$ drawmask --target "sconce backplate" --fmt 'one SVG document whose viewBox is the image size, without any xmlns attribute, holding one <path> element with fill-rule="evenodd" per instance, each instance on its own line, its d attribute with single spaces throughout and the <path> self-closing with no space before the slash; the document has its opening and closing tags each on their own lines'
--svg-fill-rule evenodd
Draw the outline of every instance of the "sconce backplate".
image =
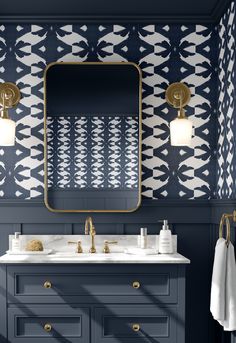
<svg viewBox="0 0 236 343">
<path fill-rule="evenodd" d="M 175 82 L 177 83 L 173 83 L 167 88 L 165 97 L 168 104 L 176 108 L 180 108 L 181 107 L 180 102 L 180 98 L 182 98 L 182 107 L 185 107 L 189 102 L 191 98 L 191 96 L 190 89 L 185 84 L 180 82 Z"/>
<path fill-rule="evenodd" d="M 13 83 L 9 82 L 5 82 L 5 83 L 0 84 L 0 105 L 4 106 L 3 105 L 3 99 L 5 96 L 5 108 L 11 108 L 15 106 L 19 103 L 21 97 L 19 88 Z"/>
</svg>

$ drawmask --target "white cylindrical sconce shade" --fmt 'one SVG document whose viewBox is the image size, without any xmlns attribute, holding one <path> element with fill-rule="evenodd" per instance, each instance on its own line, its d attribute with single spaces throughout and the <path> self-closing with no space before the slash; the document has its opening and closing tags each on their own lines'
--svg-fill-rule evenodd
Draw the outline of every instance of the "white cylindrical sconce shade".
<svg viewBox="0 0 236 343">
<path fill-rule="evenodd" d="M 15 144 L 15 139 L 16 123 L 12 120 L 10 119 L 0 118 L 0 146 L 14 146 Z"/>
<path fill-rule="evenodd" d="M 191 145 L 192 131 L 193 129 L 192 122 L 186 118 L 177 118 L 170 122 L 170 135 L 171 145 L 174 146 L 189 146 Z"/>
</svg>

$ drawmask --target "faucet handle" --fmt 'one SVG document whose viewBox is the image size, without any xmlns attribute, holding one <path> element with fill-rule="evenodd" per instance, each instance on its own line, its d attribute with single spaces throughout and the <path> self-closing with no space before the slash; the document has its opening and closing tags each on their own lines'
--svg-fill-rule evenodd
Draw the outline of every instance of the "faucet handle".
<svg viewBox="0 0 236 343">
<path fill-rule="evenodd" d="M 68 244 L 77 244 L 76 252 L 79 253 L 83 253 L 82 244 L 81 246 L 81 241 L 68 241 Z"/>
<path fill-rule="evenodd" d="M 119 242 L 117 241 L 110 241 L 106 240 L 104 241 L 104 245 L 103 252 L 106 253 L 110 253 L 110 249 L 109 245 L 112 244 L 116 244 Z"/>
</svg>

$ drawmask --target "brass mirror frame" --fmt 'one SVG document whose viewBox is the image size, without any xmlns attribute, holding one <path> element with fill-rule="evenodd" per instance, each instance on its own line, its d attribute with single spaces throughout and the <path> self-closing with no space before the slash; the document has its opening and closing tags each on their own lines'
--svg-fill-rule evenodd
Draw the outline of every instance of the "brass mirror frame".
<svg viewBox="0 0 236 343">
<path fill-rule="evenodd" d="M 142 150 L 141 152 L 142 146 L 142 72 L 140 68 L 136 63 L 130 62 L 52 62 L 46 66 L 44 73 L 44 201 L 45 205 L 50 212 L 59 213 L 130 213 L 136 211 L 140 207 L 141 203 L 141 176 Z M 134 66 L 138 70 L 139 76 L 139 114 L 138 112 L 139 120 L 139 160 L 138 171 L 139 175 L 138 184 L 138 202 L 136 207 L 132 209 L 126 210 L 96 210 L 92 209 L 88 210 L 77 210 L 73 209 L 69 210 L 51 208 L 48 202 L 48 174 L 47 169 L 48 165 L 47 160 L 47 123 L 46 90 L 46 80 L 47 72 L 52 66 L 57 65 L 63 65 L 61 64 L 68 65 L 129 65 Z"/>
</svg>

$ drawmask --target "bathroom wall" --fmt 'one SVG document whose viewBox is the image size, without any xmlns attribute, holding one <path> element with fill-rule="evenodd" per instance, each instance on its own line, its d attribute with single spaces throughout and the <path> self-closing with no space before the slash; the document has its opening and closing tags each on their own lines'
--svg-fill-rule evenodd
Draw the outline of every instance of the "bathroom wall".
<svg viewBox="0 0 236 343">
<path fill-rule="evenodd" d="M 56 60 L 71 61 L 133 61 L 139 64 L 143 71 L 143 196 L 144 200 L 139 210 L 130 214 L 93 214 L 97 234 L 136 234 L 141 226 L 147 226 L 149 233 L 158 233 L 161 226 L 157 221 L 168 217 L 174 234 L 178 234 L 178 250 L 192 260 L 187 270 L 186 342 L 196 343 L 221 342 L 222 329 L 213 321 L 209 311 L 209 300 L 213 253 L 215 242 L 218 236 L 218 225 L 220 213 L 231 210 L 227 204 L 223 207 L 222 202 L 214 204 L 214 209 L 208 199 L 215 196 L 217 138 L 216 133 L 217 85 L 217 45 L 218 33 L 213 26 L 187 25 L 170 26 L 110 25 L 106 26 L 98 25 L 1 25 L 0 30 L 0 81 L 16 81 L 21 90 L 23 97 L 20 105 L 12 115 L 17 122 L 17 144 L 15 148 L 0 148 L 0 231 L 1 235 L 0 252 L 4 253 L 8 245 L 8 235 L 18 230 L 25 234 L 82 234 L 86 214 L 57 214 L 48 212 L 42 201 L 43 189 L 43 71 L 46 64 Z M 169 83 L 181 79 L 191 87 L 192 99 L 187 111 L 194 123 L 193 148 L 177 148 L 169 146 L 169 131 L 168 124 L 176 114 L 165 102 L 164 93 Z M 194 202 L 186 201 L 195 198 Z"/>
<path fill-rule="evenodd" d="M 15 148 L 0 148 L 0 198 L 5 199 L 29 199 L 42 198 L 43 192 L 43 72 L 47 63 L 54 61 L 132 61 L 139 64 L 143 72 L 143 146 L 142 167 L 143 171 L 142 192 L 143 198 L 154 199 L 166 198 L 171 199 L 192 199 L 203 198 L 208 199 L 214 197 L 215 183 L 216 142 L 215 135 L 215 123 L 217 67 L 216 39 L 218 35 L 213 26 L 189 25 L 149 25 L 145 26 L 135 25 L 52 25 L 1 25 L 0 30 L 0 81 L 12 81 L 17 83 L 22 93 L 21 105 L 11 115 L 17 122 L 17 143 Z M 182 80 L 189 85 L 193 97 L 187 109 L 187 113 L 194 124 L 194 135 L 192 148 L 182 148 L 171 147 L 169 143 L 169 123 L 176 115 L 176 111 L 170 108 L 164 99 L 165 91 L 169 83 Z"/>
<path fill-rule="evenodd" d="M 219 82 L 218 121 L 218 129 L 217 180 L 217 197 L 223 199 L 235 199 L 236 195 L 236 10 L 235 1 L 233 1 L 221 20 L 218 26 L 219 36 Z"/>
</svg>

